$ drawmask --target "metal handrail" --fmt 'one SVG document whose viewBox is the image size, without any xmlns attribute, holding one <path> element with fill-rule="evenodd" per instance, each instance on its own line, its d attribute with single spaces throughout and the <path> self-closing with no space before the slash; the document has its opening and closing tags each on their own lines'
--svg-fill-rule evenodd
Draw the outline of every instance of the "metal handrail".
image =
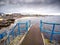
<svg viewBox="0 0 60 45">
<path fill-rule="evenodd" d="M 7 40 L 6 41 L 8 40 L 8 45 L 10 42 L 10 36 L 11 34 L 14 40 L 15 37 L 14 32 L 15 34 L 14 30 L 15 32 L 14 28 L 15 29 L 17 25 L 18 27 L 18 31 L 17 29 L 18 33 L 17 36 L 20 35 L 20 30 L 26 30 L 27 31 L 30 26 L 30 25 L 29 21 L 25 21 L 27 22 L 18 22 L 12 29 L 11 28 L 9 32 L 6 31 L 7 35 Z M 26 27 L 22 29 L 20 26 L 21 24 L 25 24 L 26 26 Z M 4 45 L 6 45 L 6 42 L 5 43 Z M 29 26 L 28 24 L 29 22 Z M 3 39 L 3 38 L 2 37 L 2 39 Z"/>
<path fill-rule="evenodd" d="M 55 25 L 60 25 L 60 24 L 56 23 L 52 23 L 44 22 L 41 20 L 40 21 L 40 31 L 43 32 L 50 33 L 51 35 L 50 37 L 50 41 L 51 43 L 53 39 L 53 35 L 56 34 L 60 34 L 60 32 L 53 31 L 55 30 Z M 52 31 L 47 30 L 43 30 L 42 26 L 43 28 L 43 24 L 46 24 L 53 25 L 52 30 Z"/>
<path fill-rule="evenodd" d="M 45 24 L 54 25 L 55 24 L 56 25 L 60 25 L 60 24 L 56 23 L 44 22 L 41 20 L 39 21 Z"/>
</svg>

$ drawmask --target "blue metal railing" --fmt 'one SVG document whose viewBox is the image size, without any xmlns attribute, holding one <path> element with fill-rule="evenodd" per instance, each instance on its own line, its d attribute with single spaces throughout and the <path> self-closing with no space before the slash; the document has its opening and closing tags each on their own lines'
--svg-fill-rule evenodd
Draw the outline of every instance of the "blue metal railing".
<svg viewBox="0 0 60 45">
<path fill-rule="evenodd" d="M 8 31 L 4 31 L 4 32 L 0 34 L 0 40 L 4 38 L 6 36 L 7 36 L 7 40 L 5 41 L 4 45 L 6 45 L 6 44 L 8 40 L 8 44 L 7 45 L 11 44 L 10 43 L 10 35 L 12 35 L 13 40 L 16 36 L 15 35 L 15 29 L 17 26 L 17 30 L 16 34 L 17 36 L 22 34 L 21 33 L 20 31 L 22 30 L 26 30 L 27 33 L 29 26 L 30 28 L 30 19 L 29 21 L 23 22 L 18 22 L 11 30 L 7 32 Z M 25 24 L 25 27 L 21 28 L 20 26 L 22 25 Z"/>
<path fill-rule="evenodd" d="M 40 21 L 40 31 L 43 32 L 50 33 L 51 34 L 50 38 L 50 42 L 52 42 L 53 38 L 53 35 L 56 34 L 60 34 L 60 32 L 56 32 L 55 30 L 55 26 L 58 25 L 60 25 L 60 24 L 56 23 L 52 23 L 44 22 L 41 20 Z M 46 30 L 43 29 L 43 24 L 48 24 L 53 26 L 52 29 L 52 31 Z"/>
<path fill-rule="evenodd" d="M 6 32 L 5 30 L 4 32 L 0 34 L 0 39 L 1 39 L 8 34 Z"/>
</svg>

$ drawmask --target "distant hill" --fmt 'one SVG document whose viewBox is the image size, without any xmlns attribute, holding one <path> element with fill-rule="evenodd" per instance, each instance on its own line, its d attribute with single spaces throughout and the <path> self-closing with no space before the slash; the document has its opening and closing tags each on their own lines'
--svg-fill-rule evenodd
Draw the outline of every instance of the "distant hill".
<svg viewBox="0 0 60 45">
<path fill-rule="evenodd" d="M 4 15 L 4 13 L 0 13 L 0 16 Z"/>
</svg>

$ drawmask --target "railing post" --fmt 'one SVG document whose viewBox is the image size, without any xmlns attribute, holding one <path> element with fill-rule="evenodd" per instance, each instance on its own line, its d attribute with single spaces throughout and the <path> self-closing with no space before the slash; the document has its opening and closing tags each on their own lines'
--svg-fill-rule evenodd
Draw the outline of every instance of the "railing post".
<svg viewBox="0 0 60 45">
<path fill-rule="evenodd" d="M 7 40 L 8 39 L 4 40 L 4 45 L 7 45 Z M 6 30 L 4 36 L 8 35 L 7 34 Z"/>
<path fill-rule="evenodd" d="M 8 33 L 7 37 L 8 35 L 7 41 L 8 39 L 8 45 L 10 44 L 10 38 Z"/>
<path fill-rule="evenodd" d="M 15 37 L 15 30 L 14 29 L 16 28 L 17 24 L 12 28 L 12 32 L 13 40 Z"/>
<path fill-rule="evenodd" d="M 28 29 L 28 22 L 26 22 L 26 32 Z"/>
<path fill-rule="evenodd" d="M 50 38 L 50 42 L 52 42 L 53 38 L 54 31 L 55 25 L 54 23 L 53 26 Z"/>
<path fill-rule="evenodd" d="M 40 30 L 42 33 L 42 20 L 40 20 Z"/>
<path fill-rule="evenodd" d="M 13 40 L 15 38 L 14 34 L 14 30 L 12 30 L 12 34 Z"/>
<path fill-rule="evenodd" d="M 20 23 L 18 23 L 18 35 L 20 35 Z"/>
</svg>

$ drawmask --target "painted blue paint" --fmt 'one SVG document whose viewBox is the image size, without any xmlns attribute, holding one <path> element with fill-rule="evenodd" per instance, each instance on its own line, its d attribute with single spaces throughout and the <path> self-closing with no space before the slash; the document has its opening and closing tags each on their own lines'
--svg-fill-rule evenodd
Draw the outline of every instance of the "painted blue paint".
<svg viewBox="0 0 60 45">
<path fill-rule="evenodd" d="M 1 39 L 8 34 L 4 31 L 4 32 L 0 34 L 0 39 Z"/>
<path fill-rule="evenodd" d="M 20 28 L 20 30 L 26 30 L 26 28 Z"/>
<path fill-rule="evenodd" d="M 8 38 L 7 39 L 9 45 L 10 43 L 10 35 L 8 33 Z"/>
<path fill-rule="evenodd" d="M 60 24 L 56 23 L 52 23 L 44 22 L 41 20 L 40 21 L 40 31 L 43 32 L 50 33 L 51 34 L 50 38 L 50 42 L 52 42 L 53 38 L 53 35 L 56 34 L 60 34 L 60 32 L 56 32 L 54 31 L 55 27 L 55 25 L 60 25 Z M 45 30 L 41 29 L 43 28 L 43 24 L 46 24 L 53 25 L 52 30 L 53 31 Z"/>
<path fill-rule="evenodd" d="M 50 41 L 54 40 L 53 39 L 53 37 L 55 26 L 55 24 L 53 24 L 52 33 L 51 31 Z"/>
<path fill-rule="evenodd" d="M 60 25 L 60 24 L 56 23 L 53 23 L 43 22 L 41 23 L 52 25 L 56 24 L 54 25 Z"/>
<path fill-rule="evenodd" d="M 5 43 L 4 41 L 4 45 L 6 45 L 7 40 L 8 41 L 8 45 L 10 44 L 10 36 L 12 35 L 13 40 L 15 37 L 15 32 L 14 32 L 16 27 L 18 27 L 18 31 L 17 29 L 18 32 L 16 32 L 17 36 L 20 35 L 21 31 L 20 33 L 20 30 L 26 30 L 27 33 L 29 27 L 30 27 L 31 23 L 30 21 L 25 21 L 27 22 L 19 22 L 11 29 L 10 30 L 8 33 L 5 31 L 4 32 L 0 34 L 0 39 L 1 39 L 5 36 L 7 36 L 7 39 Z M 26 27 L 22 28 L 20 26 L 21 24 L 25 24 Z M 29 25 L 28 24 L 29 22 Z"/>
<path fill-rule="evenodd" d="M 54 32 L 54 34 L 60 34 L 60 32 Z"/>
<path fill-rule="evenodd" d="M 18 35 L 20 35 L 20 23 L 18 23 Z"/>
<path fill-rule="evenodd" d="M 26 22 L 26 32 L 28 29 L 28 22 Z"/>
<path fill-rule="evenodd" d="M 12 30 L 12 34 L 13 40 L 15 38 L 14 34 L 14 30 Z"/>
<path fill-rule="evenodd" d="M 1 33 L 0 35 L 0 39 L 4 38 L 3 37 Z"/>
<path fill-rule="evenodd" d="M 17 24 L 10 30 L 14 30 L 18 24 Z"/>
<path fill-rule="evenodd" d="M 42 29 L 43 23 L 42 25 L 42 20 L 40 20 L 40 31 L 42 32 L 43 31 Z"/>
</svg>

